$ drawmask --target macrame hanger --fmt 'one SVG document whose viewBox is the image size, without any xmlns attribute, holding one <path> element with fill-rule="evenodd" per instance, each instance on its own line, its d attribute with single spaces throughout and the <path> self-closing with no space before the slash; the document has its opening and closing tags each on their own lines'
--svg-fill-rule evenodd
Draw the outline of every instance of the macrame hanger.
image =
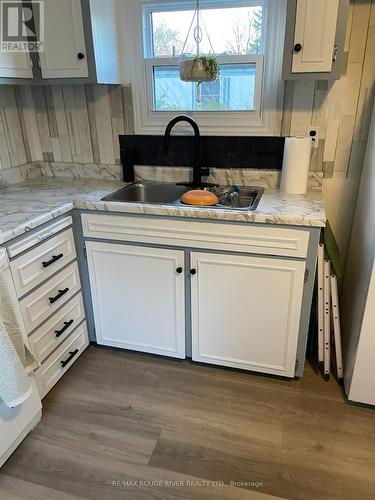
<svg viewBox="0 0 375 500">
<path fill-rule="evenodd" d="M 200 0 L 196 0 L 196 9 L 192 18 L 186 38 L 184 42 L 182 50 L 180 56 L 180 61 L 183 61 L 184 52 L 188 42 L 189 37 L 195 20 L 196 24 L 193 31 L 193 35 L 196 46 L 196 57 L 199 57 L 201 52 L 201 46 L 203 38 L 203 29 L 207 37 L 213 55 L 214 51 L 212 44 L 209 34 L 203 19 L 201 16 L 200 4 Z M 201 101 L 201 82 L 197 82 L 196 100 L 200 103 Z"/>
<path fill-rule="evenodd" d="M 187 44 L 190 33 L 195 19 L 197 14 L 197 11 L 195 11 L 187 33 L 186 39 L 185 39 L 184 43 L 180 56 L 180 61 L 183 57 L 185 48 Z"/>
<path fill-rule="evenodd" d="M 196 0 L 196 17 L 197 21 L 196 26 L 194 30 L 194 39 L 196 43 L 197 51 L 197 55 L 199 58 L 200 52 L 200 45 L 202 41 L 202 30 L 200 24 L 200 0 Z"/>
<path fill-rule="evenodd" d="M 200 45 L 202 41 L 203 38 L 202 29 L 200 25 L 200 0 L 196 0 L 196 17 L 197 21 L 196 26 L 194 30 L 194 39 L 196 43 L 197 51 L 197 55 L 199 58 L 200 52 Z M 197 88 L 196 99 L 199 104 L 201 101 L 201 82 L 197 82 Z"/>
</svg>

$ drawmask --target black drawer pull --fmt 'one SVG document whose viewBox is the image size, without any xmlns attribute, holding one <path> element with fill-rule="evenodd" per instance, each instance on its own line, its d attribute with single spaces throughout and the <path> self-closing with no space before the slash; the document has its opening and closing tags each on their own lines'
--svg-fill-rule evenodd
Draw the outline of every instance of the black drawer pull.
<svg viewBox="0 0 375 500">
<path fill-rule="evenodd" d="M 64 255 L 61 252 L 61 254 L 54 256 L 52 256 L 51 260 L 44 262 L 42 262 L 43 269 L 48 267 L 54 263 L 62 258 L 63 258 Z"/>
<path fill-rule="evenodd" d="M 71 351 L 69 352 L 69 356 L 66 360 L 62 361 L 61 362 L 62 369 L 63 367 L 64 369 L 66 365 L 76 356 L 79 351 L 77 348 L 75 351 Z"/>
<path fill-rule="evenodd" d="M 64 322 L 64 327 L 60 330 L 55 330 L 56 338 L 58 338 L 73 324 L 74 320 L 72 318 L 70 321 L 66 322 Z"/>
<path fill-rule="evenodd" d="M 54 303 L 69 291 L 69 288 L 65 288 L 64 290 L 58 290 L 59 293 L 54 297 L 50 297 L 49 300 L 50 304 L 52 304 Z"/>
</svg>

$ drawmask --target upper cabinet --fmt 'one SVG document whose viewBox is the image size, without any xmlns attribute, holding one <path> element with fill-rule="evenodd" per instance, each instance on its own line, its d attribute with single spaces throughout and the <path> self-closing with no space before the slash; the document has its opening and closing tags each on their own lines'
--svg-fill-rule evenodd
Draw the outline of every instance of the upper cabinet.
<svg viewBox="0 0 375 500">
<path fill-rule="evenodd" d="M 42 45 L 40 52 L 0 52 L 0 83 L 21 83 L 25 81 L 39 85 L 45 83 L 51 84 L 56 83 L 94 83 L 116 84 L 122 81 L 122 63 L 119 40 L 121 36 L 120 25 L 123 0 L 44 0 L 42 10 L 39 2 L 31 0 L 31 4 L 25 1 L 22 14 L 19 10 L 14 13 L 19 19 L 20 40 L 23 32 L 28 29 L 28 41 L 32 40 L 33 33 L 40 34 Z M 29 19 L 27 27 L 22 19 Z"/>
<path fill-rule="evenodd" d="M 81 0 L 46 0 L 44 11 L 44 51 L 39 54 L 41 73 L 43 78 L 68 78 L 87 77 L 89 76 L 84 28 L 82 15 Z"/>
<path fill-rule="evenodd" d="M 283 73 L 284 80 L 301 78 L 316 79 L 340 79 L 344 53 L 344 46 L 349 0 L 288 0 Z"/>
</svg>

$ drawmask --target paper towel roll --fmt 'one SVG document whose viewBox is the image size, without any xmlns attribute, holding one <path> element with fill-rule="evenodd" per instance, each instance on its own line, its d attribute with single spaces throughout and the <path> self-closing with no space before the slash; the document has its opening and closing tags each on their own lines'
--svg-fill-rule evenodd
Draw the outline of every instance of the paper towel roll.
<svg viewBox="0 0 375 500">
<path fill-rule="evenodd" d="M 280 189 L 284 192 L 292 194 L 302 194 L 306 193 L 307 189 L 311 156 L 313 143 L 310 137 L 305 138 L 293 137 L 285 139 L 285 144 L 283 162 L 281 181 Z"/>
</svg>

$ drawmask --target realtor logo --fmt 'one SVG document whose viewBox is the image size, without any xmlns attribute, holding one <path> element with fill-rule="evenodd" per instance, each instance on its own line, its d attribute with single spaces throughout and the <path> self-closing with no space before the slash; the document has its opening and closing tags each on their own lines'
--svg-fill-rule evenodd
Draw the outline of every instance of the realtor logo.
<svg viewBox="0 0 375 500">
<path fill-rule="evenodd" d="M 24 3 L 22 1 L 10 0 L 1 0 L 0 5 L 1 23 L 0 50 L 3 52 L 42 52 L 44 44 L 44 4 L 43 0 Z"/>
</svg>

